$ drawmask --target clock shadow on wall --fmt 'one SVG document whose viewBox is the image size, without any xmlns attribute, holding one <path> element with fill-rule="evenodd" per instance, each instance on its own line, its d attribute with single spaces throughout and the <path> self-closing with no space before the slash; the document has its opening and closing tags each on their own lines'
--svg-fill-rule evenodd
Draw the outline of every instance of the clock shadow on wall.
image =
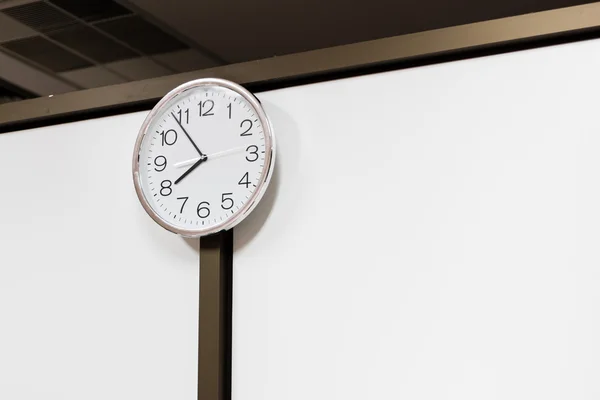
<svg viewBox="0 0 600 400">
<path fill-rule="evenodd" d="M 288 204 L 301 202 L 301 191 L 292 187 L 280 191 L 280 186 L 287 182 L 291 185 L 296 184 L 296 188 L 300 187 L 298 180 L 302 178 L 299 173 L 301 168 L 300 157 L 300 132 L 293 118 L 282 109 L 278 107 L 271 102 L 260 99 L 270 118 L 276 140 L 277 155 L 273 175 L 270 183 L 261 201 L 248 217 L 237 226 L 234 230 L 235 249 L 240 249 L 249 244 L 262 228 L 272 211 L 276 200 Z M 289 171 L 283 172 L 281 168 L 281 157 L 286 159 L 286 165 L 296 165 L 293 176 L 286 176 L 284 181 L 280 175 Z"/>
<path fill-rule="evenodd" d="M 260 202 L 247 218 L 234 228 L 233 227 L 234 235 L 240 245 L 239 247 L 244 247 L 260 230 L 271 212 L 279 190 L 279 175 L 278 171 L 279 159 L 276 158 L 274 172 L 271 181 Z M 182 237 L 185 243 L 194 250 L 198 250 L 198 241 L 203 238 L 190 238 Z"/>
<path fill-rule="evenodd" d="M 295 191 L 288 191 L 287 195 L 279 193 L 279 189 L 281 184 L 280 175 L 280 157 L 284 156 L 291 165 L 299 165 L 299 131 L 295 123 L 291 117 L 281 109 L 269 102 L 262 102 L 270 117 L 276 139 L 277 155 L 271 180 L 260 202 L 247 218 L 234 228 L 234 237 L 238 248 L 242 248 L 251 241 L 261 229 L 272 211 L 275 202 L 279 196 L 279 201 L 292 202 L 296 203 L 300 201 L 300 194 Z M 191 249 L 198 250 L 198 238 L 190 238 L 182 237 L 183 240 Z M 282 154 L 281 147 L 287 150 L 285 154 Z M 289 152 L 291 148 L 294 152 Z"/>
</svg>

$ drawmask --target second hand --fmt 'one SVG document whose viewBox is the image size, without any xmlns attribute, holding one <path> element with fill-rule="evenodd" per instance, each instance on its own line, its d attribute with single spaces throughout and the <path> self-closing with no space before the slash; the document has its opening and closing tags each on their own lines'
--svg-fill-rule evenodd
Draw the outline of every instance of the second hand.
<svg viewBox="0 0 600 400">
<path fill-rule="evenodd" d="M 213 159 L 222 157 L 228 155 L 234 154 L 240 152 L 244 150 L 244 147 L 237 147 L 239 148 L 235 148 L 222 151 L 211 154 L 206 156 L 208 159 Z M 191 159 L 174 164 L 173 167 L 178 168 L 179 168 L 194 164 L 196 162 L 200 159 L 200 157 L 196 157 L 196 158 Z"/>
</svg>

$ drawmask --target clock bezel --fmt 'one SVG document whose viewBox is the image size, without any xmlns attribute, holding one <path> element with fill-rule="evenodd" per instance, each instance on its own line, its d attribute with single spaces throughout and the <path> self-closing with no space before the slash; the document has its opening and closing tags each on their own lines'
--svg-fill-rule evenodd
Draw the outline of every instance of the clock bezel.
<svg viewBox="0 0 600 400">
<path fill-rule="evenodd" d="M 139 132 L 135 143 L 132 168 L 134 185 L 137 196 L 145 211 L 154 221 L 165 229 L 186 238 L 196 238 L 206 236 L 231 229 L 239 224 L 251 213 L 261 200 L 268 186 L 273 173 L 276 151 L 275 140 L 272 125 L 259 99 L 252 93 L 239 84 L 220 78 L 200 78 L 180 85 L 168 92 L 151 110 L 144 120 Z M 207 228 L 187 229 L 176 226 L 160 216 L 151 205 L 142 188 L 139 162 L 142 143 L 150 125 L 167 104 L 191 90 L 203 86 L 218 86 L 232 90 L 244 98 L 255 110 L 263 128 L 265 144 L 265 166 L 256 189 L 243 207 L 224 221 Z"/>
</svg>

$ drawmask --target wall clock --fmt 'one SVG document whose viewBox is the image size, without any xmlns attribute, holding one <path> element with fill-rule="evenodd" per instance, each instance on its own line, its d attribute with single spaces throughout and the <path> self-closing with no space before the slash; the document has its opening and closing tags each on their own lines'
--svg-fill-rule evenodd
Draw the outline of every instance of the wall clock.
<svg viewBox="0 0 600 400">
<path fill-rule="evenodd" d="M 259 100 L 250 92 L 238 84 L 223 79 L 207 78 L 184 83 L 166 94 L 151 111 L 143 122 L 136 141 L 133 159 L 133 179 L 136 192 L 143 207 L 152 219 L 167 230 L 186 237 L 199 237 L 230 229 L 242 221 L 256 206 L 265 192 L 273 172 L 275 160 L 275 139 L 269 119 Z"/>
</svg>

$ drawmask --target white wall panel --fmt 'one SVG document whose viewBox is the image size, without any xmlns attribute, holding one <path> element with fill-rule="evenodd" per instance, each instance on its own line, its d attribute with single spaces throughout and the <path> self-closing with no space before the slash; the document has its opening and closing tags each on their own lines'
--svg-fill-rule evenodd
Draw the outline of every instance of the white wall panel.
<svg viewBox="0 0 600 400">
<path fill-rule="evenodd" d="M 0 399 L 20 400 L 192 399 L 196 399 L 197 375 L 198 251 L 197 241 L 184 241 L 155 225 L 138 204 L 131 178 L 131 157 L 136 134 L 146 113 L 136 113 L 4 134 L 0 138 Z"/>
<path fill-rule="evenodd" d="M 600 250 L 600 122 L 598 111 L 600 41 L 591 41 L 283 89 L 259 95 L 271 116 L 278 141 L 278 157 L 273 183 L 262 205 L 235 233 L 234 282 L 233 400 L 380 399 L 597 399 L 600 395 Z"/>
<path fill-rule="evenodd" d="M 278 141 L 278 160 L 272 184 L 259 208 L 235 230 L 234 281 L 233 400 L 358 399 L 597 399 L 600 395 L 600 290 L 600 207 L 600 128 L 597 101 L 600 41 L 584 42 L 283 89 L 259 94 L 273 121 Z M 134 141 L 145 112 L 0 134 L 0 399 L 192 399 L 196 397 L 198 274 L 197 241 L 184 241 L 158 227 L 143 213 L 134 192 L 129 168 Z"/>
</svg>

